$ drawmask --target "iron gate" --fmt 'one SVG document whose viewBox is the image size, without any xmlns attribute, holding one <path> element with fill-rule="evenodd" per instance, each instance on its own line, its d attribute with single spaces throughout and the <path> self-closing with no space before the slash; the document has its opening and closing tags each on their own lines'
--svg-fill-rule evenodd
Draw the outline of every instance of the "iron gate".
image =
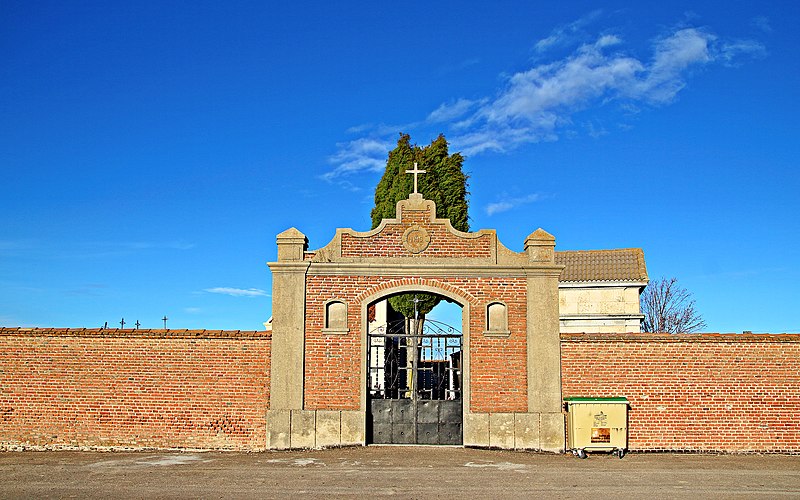
<svg viewBox="0 0 800 500">
<path fill-rule="evenodd" d="M 424 320 L 422 333 L 407 333 L 404 319 L 380 327 L 368 333 L 368 392 L 369 406 L 368 431 L 371 436 L 371 442 L 377 444 L 462 444 L 463 405 L 462 400 L 462 334 L 455 328 L 433 320 Z"/>
</svg>

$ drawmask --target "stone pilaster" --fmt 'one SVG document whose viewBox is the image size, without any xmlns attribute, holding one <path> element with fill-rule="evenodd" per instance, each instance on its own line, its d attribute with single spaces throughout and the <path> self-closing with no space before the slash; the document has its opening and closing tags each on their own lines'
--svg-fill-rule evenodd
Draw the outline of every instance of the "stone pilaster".
<svg viewBox="0 0 800 500">
<path fill-rule="evenodd" d="M 554 259 L 555 238 L 542 229 L 538 229 L 525 239 L 525 252 L 528 256 L 527 275 L 527 355 L 528 377 L 528 412 L 539 415 L 539 430 L 540 448 L 547 451 L 562 451 L 565 445 L 564 422 L 562 410 L 560 354 L 558 278 L 564 267 L 556 265 Z"/>
<path fill-rule="evenodd" d="M 304 368 L 304 339 L 306 274 L 310 263 L 303 260 L 307 239 L 301 232 L 293 227 L 277 235 L 278 262 L 268 263 L 273 275 L 272 294 L 272 308 L 273 318 L 271 367 L 270 410 L 303 410 Z"/>
</svg>

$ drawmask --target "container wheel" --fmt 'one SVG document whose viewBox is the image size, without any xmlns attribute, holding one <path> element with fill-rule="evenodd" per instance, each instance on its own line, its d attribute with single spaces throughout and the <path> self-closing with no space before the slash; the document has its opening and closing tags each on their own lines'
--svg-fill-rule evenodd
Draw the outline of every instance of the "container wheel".
<svg viewBox="0 0 800 500">
<path fill-rule="evenodd" d="M 619 459 L 622 459 L 625 455 L 626 453 L 624 449 L 620 448 L 621 449 L 618 449 L 616 453 Z"/>
<path fill-rule="evenodd" d="M 584 449 L 581 449 L 577 450 L 577 456 L 582 459 L 586 459 L 587 458 L 587 454 Z"/>
</svg>

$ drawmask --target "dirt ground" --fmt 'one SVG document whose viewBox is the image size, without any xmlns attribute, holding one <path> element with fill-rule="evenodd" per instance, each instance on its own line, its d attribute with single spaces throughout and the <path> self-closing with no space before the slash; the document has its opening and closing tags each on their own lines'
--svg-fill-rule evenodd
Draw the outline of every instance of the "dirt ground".
<svg viewBox="0 0 800 500">
<path fill-rule="evenodd" d="M 0 452 L 0 498 L 209 498 L 376 497 L 399 496 L 406 498 L 511 498 L 534 497 L 559 498 L 690 498 L 753 498 L 800 497 L 800 456 L 756 455 L 629 454 L 622 459 L 604 454 L 594 454 L 584 461 L 573 456 L 444 447 L 373 446 L 324 450 L 251 453 L 185 452 Z"/>
</svg>

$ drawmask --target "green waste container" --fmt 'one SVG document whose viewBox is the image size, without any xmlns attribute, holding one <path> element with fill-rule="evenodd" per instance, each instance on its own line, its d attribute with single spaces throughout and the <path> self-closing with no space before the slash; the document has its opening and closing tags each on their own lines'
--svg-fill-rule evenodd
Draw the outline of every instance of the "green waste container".
<svg viewBox="0 0 800 500">
<path fill-rule="evenodd" d="M 629 402 L 625 397 L 570 397 L 564 399 L 568 415 L 568 449 L 581 458 L 586 458 L 586 451 L 599 451 L 614 452 L 620 459 L 625 455 L 627 448 L 627 413 Z"/>
</svg>

